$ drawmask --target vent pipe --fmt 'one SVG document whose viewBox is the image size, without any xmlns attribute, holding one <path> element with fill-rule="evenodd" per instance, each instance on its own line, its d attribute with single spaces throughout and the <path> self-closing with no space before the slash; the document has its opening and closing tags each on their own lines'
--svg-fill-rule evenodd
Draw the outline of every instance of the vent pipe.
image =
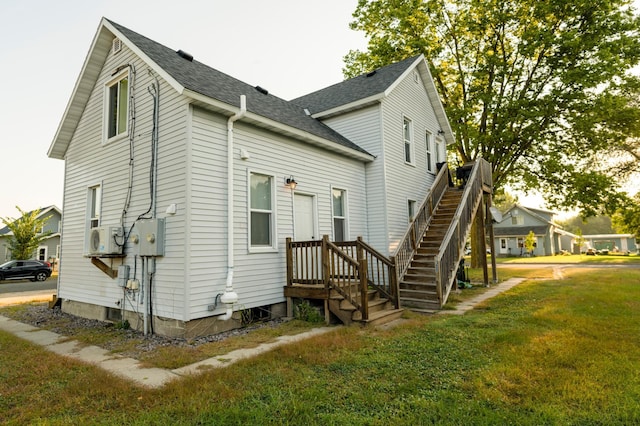
<svg viewBox="0 0 640 426">
<path fill-rule="evenodd" d="M 194 56 L 182 50 L 178 50 L 176 53 L 181 57 L 184 59 L 189 60 L 187 61 L 192 62 L 194 58 L 192 57 Z"/>
<path fill-rule="evenodd" d="M 234 141 L 233 130 L 234 132 L 234 122 L 244 117 L 247 111 L 246 106 L 246 96 L 241 94 L 240 101 L 240 110 L 228 119 L 227 128 L 228 133 L 227 136 L 227 180 L 228 184 L 227 191 L 227 220 L 228 224 L 227 231 L 227 268 L 226 287 L 224 293 L 220 296 L 220 301 L 226 305 L 226 313 L 218 318 L 224 321 L 231 319 L 233 311 L 233 304 L 237 303 L 238 299 L 238 295 L 233 289 L 234 250 L 234 167 L 233 163 Z"/>
</svg>

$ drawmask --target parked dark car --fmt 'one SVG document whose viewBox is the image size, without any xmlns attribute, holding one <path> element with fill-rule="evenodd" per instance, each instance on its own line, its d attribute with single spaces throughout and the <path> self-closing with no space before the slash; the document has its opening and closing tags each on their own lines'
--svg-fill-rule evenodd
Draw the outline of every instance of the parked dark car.
<svg viewBox="0 0 640 426">
<path fill-rule="evenodd" d="M 36 260 L 12 260 L 0 265 L 0 281 L 2 280 L 28 278 L 32 281 L 44 281 L 51 275 L 52 271 L 51 267 L 49 263 Z"/>
</svg>

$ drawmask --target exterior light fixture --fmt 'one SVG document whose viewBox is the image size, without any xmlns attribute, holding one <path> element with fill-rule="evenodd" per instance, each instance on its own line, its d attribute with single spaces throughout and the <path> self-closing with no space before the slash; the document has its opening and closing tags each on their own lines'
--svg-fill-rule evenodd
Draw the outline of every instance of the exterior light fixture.
<svg viewBox="0 0 640 426">
<path fill-rule="evenodd" d="M 285 184 L 287 187 L 288 185 L 291 190 L 295 190 L 297 183 L 292 175 L 288 178 L 285 178 Z"/>
<path fill-rule="evenodd" d="M 438 132 L 439 135 L 444 135 L 445 132 L 441 129 L 439 129 Z"/>
</svg>

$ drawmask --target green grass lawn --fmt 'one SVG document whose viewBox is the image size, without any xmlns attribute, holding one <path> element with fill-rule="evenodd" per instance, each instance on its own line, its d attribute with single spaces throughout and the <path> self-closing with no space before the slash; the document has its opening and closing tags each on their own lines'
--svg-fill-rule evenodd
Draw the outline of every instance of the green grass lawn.
<svg viewBox="0 0 640 426">
<path fill-rule="evenodd" d="M 613 254 L 592 256 L 582 255 L 566 255 L 546 256 L 524 257 L 500 257 L 496 258 L 496 262 L 500 264 L 506 263 L 507 264 L 513 263 L 532 264 L 548 263 L 565 264 L 582 264 L 586 263 L 605 264 L 619 264 L 640 263 L 640 255 L 634 254 L 627 255 L 619 254 Z M 491 259 L 488 255 L 487 260 Z"/>
<path fill-rule="evenodd" d="M 565 280 L 529 280 L 462 316 L 423 316 L 412 314 L 403 325 L 389 330 L 337 327 L 335 331 L 230 366 L 174 382 L 159 390 L 144 390 L 88 365 L 61 357 L 0 331 L 0 424 L 293 424 L 351 425 L 426 424 L 476 425 L 519 424 L 627 425 L 640 423 L 640 279 L 640 270 L 582 270 L 565 268 Z"/>
</svg>

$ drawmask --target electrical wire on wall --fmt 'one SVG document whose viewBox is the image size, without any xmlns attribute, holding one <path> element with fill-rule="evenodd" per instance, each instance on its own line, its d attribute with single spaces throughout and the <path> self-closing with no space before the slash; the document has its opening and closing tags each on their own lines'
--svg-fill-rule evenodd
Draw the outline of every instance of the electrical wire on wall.
<svg viewBox="0 0 640 426">
<path fill-rule="evenodd" d="M 134 166 L 134 152 L 135 130 L 136 115 L 135 104 L 135 80 L 136 72 L 134 64 L 129 64 L 130 75 L 129 90 L 129 121 L 128 125 L 129 135 L 129 175 L 127 193 L 121 217 L 121 225 L 124 230 L 126 215 L 130 205 L 133 184 Z M 126 239 L 123 243 L 126 243 Z"/>
<path fill-rule="evenodd" d="M 148 210 L 137 217 L 139 219 L 149 219 L 155 217 L 156 190 L 157 180 L 157 155 L 159 111 L 159 99 L 160 91 L 159 82 L 157 77 L 149 68 L 149 74 L 154 76 L 155 82 L 146 88 L 153 99 L 152 129 L 151 138 L 151 159 L 149 171 L 149 182 L 150 202 Z M 151 217 L 147 216 L 151 212 Z"/>
</svg>

